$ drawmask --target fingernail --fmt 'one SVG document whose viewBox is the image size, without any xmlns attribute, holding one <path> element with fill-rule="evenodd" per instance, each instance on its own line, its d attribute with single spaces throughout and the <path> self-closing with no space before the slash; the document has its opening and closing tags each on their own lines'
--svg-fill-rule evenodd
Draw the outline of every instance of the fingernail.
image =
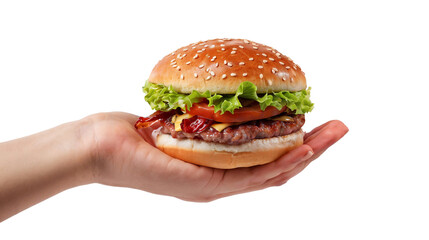
<svg viewBox="0 0 429 240">
<path fill-rule="evenodd" d="M 314 152 L 310 150 L 311 151 L 308 151 L 306 155 L 301 159 L 304 161 L 305 161 L 312 157 L 314 153 Z"/>
</svg>

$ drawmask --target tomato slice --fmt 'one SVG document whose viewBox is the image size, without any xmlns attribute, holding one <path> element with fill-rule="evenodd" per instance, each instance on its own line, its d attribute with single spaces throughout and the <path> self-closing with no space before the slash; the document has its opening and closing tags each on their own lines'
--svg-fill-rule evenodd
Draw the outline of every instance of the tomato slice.
<svg viewBox="0 0 429 240">
<path fill-rule="evenodd" d="M 207 102 L 201 102 L 199 103 L 194 103 L 191 108 L 186 112 L 192 115 L 196 115 L 200 116 L 220 122 L 242 122 L 255 120 L 267 118 L 277 115 L 285 111 L 287 108 L 286 106 L 279 110 L 277 108 L 270 106 L 263 111 L 260 109 L 260 105 L 257 102 L 248 106 L 244 107 L 234 110 L 234 114 L 227 112 L 223 114 L 219 111 L 215 113 L 213 106 L 209 107 Z"/>
</svg>

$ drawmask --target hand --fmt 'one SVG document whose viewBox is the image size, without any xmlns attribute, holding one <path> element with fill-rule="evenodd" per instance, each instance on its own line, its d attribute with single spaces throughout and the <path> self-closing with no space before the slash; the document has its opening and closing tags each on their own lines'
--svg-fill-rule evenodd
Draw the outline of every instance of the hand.
<svg viewBox="0 0 429 240">
<path fill-rule="evenodd" d="M 87 142 L 92 142 L 92 151 L 94 171 L 94 182 L 110 185 L 135 188 L 158 194 L 173 196 L 185 200 L 203 202 L 210 201 L 226 196 L 263 189 L 268 187 L 281 185 L 300 172 L 312 161 L 319 157 L 323 152 L 347 133 L 348 129 L 342 122 L 336 120 L 325 123 L 305 135 L 304 144 L 269 164 L 247 168 L 241 168 L 229 170 L 214 169 L 195 165 L 170 157 L 155 147 L 151 137 L 152 130 L 148 129 L 144 130 L 139 133 L 134 129 L 134 124 L 138 117 L 127 113 L 101 113 L 86 118 L 90 125 Z"/>
<path fill-rule="evenodd" d="M 318 157 L 348 131 L 347 127 L 339 121 L 331 121 L 306 134 L 304 144 L 281 157 L 277 160 L 266 165 L 228 170 L 214 169 L 195 165 L 170 157 L 154 147 L 150 128 L 138 133 L 133 126 L 138 116 L 125 113 L 100 113 L 85 118 L 79 121 L 63 124 L 54 128 L 29 136 L 0 144 L 0 205 L 0 222 L 5 219 L 47 198 L 67 189 L 81 185 L 96 182 L 111 185 L 135 188 L 158 194 L 167 195 L 190 201 L 209 201 L 231 195 L 282 185 L 305 168 L 309 163 Z"/>
</svg>

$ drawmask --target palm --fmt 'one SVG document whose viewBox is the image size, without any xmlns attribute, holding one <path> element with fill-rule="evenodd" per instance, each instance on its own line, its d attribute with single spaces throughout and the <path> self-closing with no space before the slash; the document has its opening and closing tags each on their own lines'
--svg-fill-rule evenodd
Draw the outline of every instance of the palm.
<svg viewBox="0 0 429 240">
<path fill-rule="evenodd" d="M 282 184 L 305 168 L 311 161 L 315 159 L 347 132 L 347 128 L 339 121 L 331 121 L 306 134 L 304 145 L 288 153 L 274 162 L 261 166 L 228 170 L 215 169 L 193 165 L 171 157 L 154 147 L 151 135 L 152 131 L 148 129 L 138 132 L 134 128 L 134 124 L 137 119 L 135 115 L 124 113 L 108 113 L 96 116 L 97 122 L 94 126 L 94 136 L 98 142 L 95 148 L 98 181 L 105 184 L 135 188 L 159 194 L 174 196 L 185 200 L 196 201 L 208 201 L 222 197 L 245 192 L 252 191 Z M 310 151 L 314 152 L 313 156 L 305 161 L 300 161 Z"/>
</svg>

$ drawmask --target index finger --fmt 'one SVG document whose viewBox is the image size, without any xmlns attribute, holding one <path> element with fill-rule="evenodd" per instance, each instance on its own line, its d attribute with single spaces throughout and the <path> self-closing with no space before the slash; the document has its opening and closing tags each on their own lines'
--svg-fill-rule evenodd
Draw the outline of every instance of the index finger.
<svg viewBox="0 0 429 240">
<path fill-rule="evenodd" d="M 316 157 L 320 153 L 324 151 L 344 136 L 349 130 L 345 124 L 338 120 L 334 120 L 324 124 L 310 132 L 305 138 L 304 143 L 310 146 L 314 151 Z"/>
</svg>

